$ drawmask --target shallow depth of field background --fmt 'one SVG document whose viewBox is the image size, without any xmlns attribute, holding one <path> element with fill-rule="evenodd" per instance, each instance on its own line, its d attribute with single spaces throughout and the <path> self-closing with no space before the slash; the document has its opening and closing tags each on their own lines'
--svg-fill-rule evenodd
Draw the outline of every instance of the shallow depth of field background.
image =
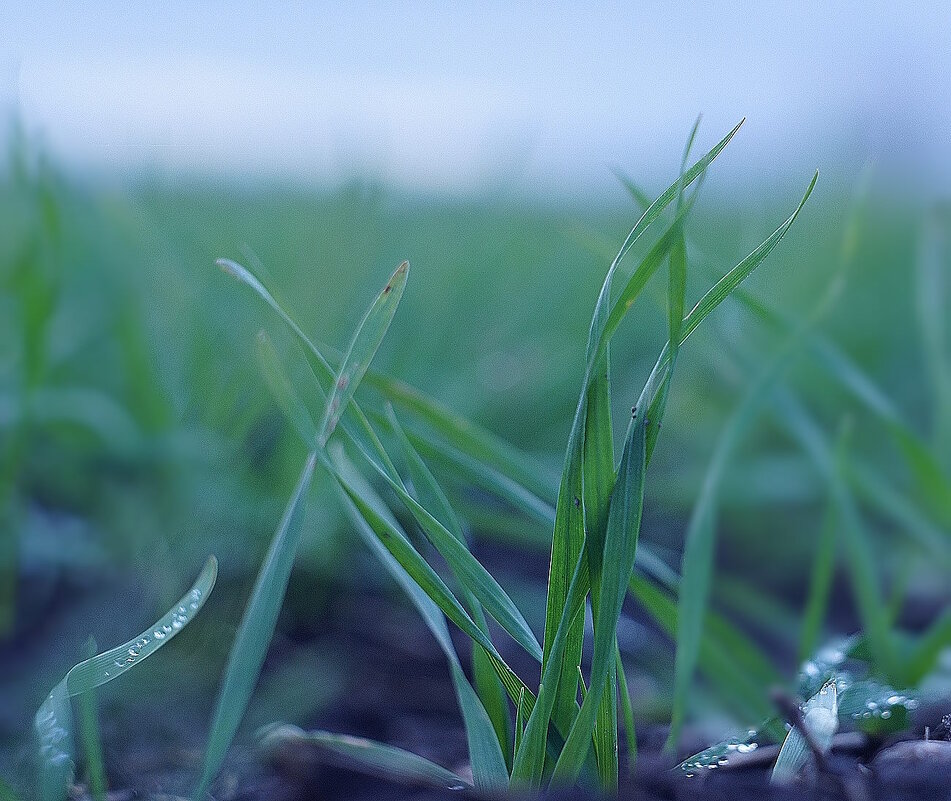
<svg viewBox="0 0 951 801">
<path fill-rule="evenodd" d="M 816 167 L 821 181 L 796 226 L 747 286 L 756 297 L 796 318 L 827 284 L 859 185 L 867 186 L 849 285 L 821 330 L 868 373 L 951 469 L 951 346 L 943 326 L 951 261 L 951 47 L 951 12 L 934 2 L 911 10 L 843 4 L 765 4 L 702 11 L 653 2 L 635 12 L 622 8 L 363 4 L 324 11 L 166 4 L 135 15 L 101 2 L 62 11 L 51 3 L 0 11 L 0 764 L 2 776 L 21 772 L 30 716 L 93 635 L 103 648 L 130 636 L 178 597 L 211 552 L 222 562 L 221 586 L 192 628 L 148 665 L 101 693 L 107 749 L 149 726 L 200 744 L 225 656 L 257 567 L 305 453 L 273 404 L 254 360 L 254 335 L 263 326 L 290 352 L 294 344 L 251 295 L 213 267 L 216 257 L 261 261 L 276 293 L 317 340 L 340 349 L 385 278 L 404 257 L 413 265 L 406 296 L 376 363 L 537 457 L 556 483 L 580 381 L 588 322 L 604 272 L 640 210 L 615 175 L 628 175 L 653 196 L 675 178 L 685 137 L 702 111 L 698 154 L 746 115 L 746 124 L 712 169 L 689 227 L 692 299 L 768 234 L 794 206 Z M 782 634 L 796 625 L 824 505 L 824 491 L 806 460 L 768 412 L 755 424 L 731 468 L 722 503 L 714 603 L 773 647 L 785 675 L 796 669 Z M 731 301 L 685 346 L 651 475 L 643 534 L 675 565 L 692 503 L 722 425 L 777 342 Z M 355 589 L 389 592 L 383 575 L 352 535 L 325 482 L 317 481 L 309 499 L 307 527 L 277 645 L 296 654 L 265 675 L 246 728 L 275 719 L 307 722 L 332 706 L 345 681 L 343 656 L 317 641 L 287 648 L 309 621 L 343 614 Z M 547 532 L 514 516 L 503 524 L 495 505 L 454 486 L 477 540 L 499 569 L 502 583 L 542 619 Z M 831 438 L 849 424 L 852 456 L 915 497 L 870 414 L 804 357 L 786 378 Z M 924 557 L 898 525 L 868 515 L 884 587 L 904 586 L 907 616 L 948 596 L 947 569 Z M 620 420 L 664 341 L 664 288 L 661 281 L 639 302 L 612 352 Z M 637 708 L 662 720 L 671 656 L 654 637 L 633 691 Z M 831 629 L 856 627 L 848 595 L 839 587 Z M 938 259 L 939 287 L 919 285 L 922 258 Z M 715 699 L 703 697 L 692 717 L 717 716 Z M 745 604 L 752 590 L 773 604 Z"/>
</svg>

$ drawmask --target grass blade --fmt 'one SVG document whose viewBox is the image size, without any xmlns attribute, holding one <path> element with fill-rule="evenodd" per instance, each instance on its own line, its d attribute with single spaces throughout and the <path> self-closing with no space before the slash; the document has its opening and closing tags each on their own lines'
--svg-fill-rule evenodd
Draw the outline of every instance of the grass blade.
<svg viewBox="0 0 951 801">
<path fill-rule="evenodd" d="M 387 417 L 400 445 L 411 476 L 416 496 L 424 507 L 434 510 L 435 516 L 461 543 L 465 544 L 465 538 L 461 526 L 447 497 L 429 469 L 406 435 L 396 416 L 392 406 L 387 404 Z M 509 753 L 511 748 L 509 732 L 511 721 L 503 688 L 483 650 L 479 648 L 473 648 L 473 674 L 478 694 L 492 723 L 503 754 Z M 463 599 L 477 625 L 488 635 L 488 626 L 481 603 L 469 590 L 464 589 Z"/>
<path fill-rule="evenodd" d="M 422 420 L 444 439 L 453 448 L 469 457 L 474 463 L 487 466 L 520 486 L 539 499 L 554 503 L 554 491 L 550 483 L 540 478 L 546 472 L 529 457 L 512 446 L 469 420 L 453 412 L 419 390 L 399 380 L 371 370 L 366 375 L 364 383 L 378 392 L 391 402 Z"/>
<path fill-rule="evenodd" d="M 310 448 L 317 440 L 318 432 L 310 413 L 291 385 L 281 364 L 272 342 L 262 329 L 257 336 L 256 350 L 258 362 L 266 383 L 273 397 L 289 422 L 303 442 Z"/>
<path fill-rule="evenodd" d="M 393 779 L 409 784 L 448 790 L 462 790 L 469 786 L 461 777 L 437 764 L 405 750 L 363 738 L 318 731 L 305 732 L 297 727 L 284 724 L 264 731 L 261 746 L 270 751 L 288 744 L 309 744 L 337 759 L 347 766 L 386 779 Z"/>
<path fill-rule="evenodd" d="M 835 452 L 829 446 L 823 433 L 790 391 L 781 388 L 776 394 L 776 402 L 782 422 L 811 459 L 830 492 L 830 498 L 841 526 L 840 531 L 845 550 L 846 566 L 850 577 L 853 593 L 871 653 L 878 670 L 891 679 L 896 670 L 887 607 L 880 594 L 872 549 L 868 540 L 851 491 L 846 480 L 845 443 L 843 438 Z"/>
<path fill-rule="evenodd" d="M 684 718 L 689 692 L 699 653 L 704 616 L 711 584 L 716 532 L 716 505 L 720 487 L 732 455 L 771 391 L 800 350 L 807 331 L 834 300 L 841 288 L 841 282 L 834 280 L 801 329 L 790 336 L 750 388 L 741 403 L 727 423 L 719 439 L 686 532 L 682 562 L 682 579 L 678 610 L 677 645 L 670 731 L 665 748 L 673 749 L 676 745 Z M 683 339 L 769 254 L 795 219 L 815 185 L 814 178 L 802 201 L 792 215 L 766 240 L 710 290 L 684 321 Z"/>
<path fill-rule="evenodd" d="M 214 585 L 217 574 L 217 560 L 211 556 L 193 586 L 169 612 L 132 640 L 81 662 L 72 668 L 53 689 L 36 714 L 34 724 L 39 746 L 39 797 L 44 801 L 59 801 L 65 797 L 74 772 L 72 722 L 70 698 L 88 692 L 118 677 L 139 664 L 168 642 L 192 620 L 204 604 Z"/>
<path fill-rule="evenodd" d="M 643 506 L 646 448 L 646 433 L 643 418 L 631 426 L 622 456 L 615 489 L 612 494 L 604 547 L 603 572 L 598 605 L 588 697 L 582 705 L 555 766 L 551 780 L 553 785 L 566 784 L 576 780 L 589 748 L 599 702 L 615 660 L 617 623 L 634 564 Z"/>
<path fill-rule="evenodd" d="M 404 261 L 393 274 L 358 326 L 339 370 L 326 406 L 324 417 L 319 427 L 318 445 L 325 445 L 357 387 L 365 374 L 389 327 L 403 293 L 408 275 L 409 263 Z"/>
<path fill-rule="evenodd" d="M 512 700 L 518 699 L 524 684 L 504 662 L 487 635 L 479 628 L 440 577 L 411 544 L 387 510 L 374 500 L 374 496 L 366 492 L 365 482 L 355 480 L 355 474 L 349 470 L 338 451 L 331 459 L 323 458 L 322 462 L 359 515 L 412 579 L 448 618 L 488 654 Z M 525 687 L 525 704 L 533 703 L 534 698 Z"/>
<path fill-rule="evenodd" d="M 212 720 L 201 777 L 193 794 L 194 800 L 201 801 L 221 767 L 228 749 L 243 718 L 259 676 L 277 621 L 302 533 L 304 498 L 312 479 L 318 452 L 312 451 L 307 457 L 296 487 L 273 537 L 264 561 L 259 571 L 229 655 Z"/>
<path fill-rule="evenodd" d="M 637 742 L 634 716 L 625 673 L 620 651 L 616 649 L 616 667 L 617 681 L 620 693 L 620 702 L 624 723 L 625 740 L 627 747 L 627 762 L 628 772 L 631 773 L 636 762 L 637 754 Z"/>
<path fill-rule="evenodd" d="M 484 706 L 466 678 L 451 640 L 444 616 L 436 604 L 387 549 L 354 503 L 345 495 L 348 510 L 363 540 L 415 606 L 447 658 L 466 732 L 473 775 L 477 787 L 488 790 L 502 789 L 508 784 L 508 773 L 503 751 L 492 722 Z M 334 455 L 334 461 L 346 475 L 348 481 L 358 487 L 362 495 L 384 516 L 388 517 L 384 505 L 339 449 Z M 389 521 L 393 528 L 398 529 L 398 524 L 390 516 Z M 474 652 L 483 652 L 477 646 Z"/>
<path fill-rule="evenodd" d="M 818 692 L 802 706 L 802 719 L 812 742 L 820 754 L 826 754 L 831 748 L 833 737 L 838 729 L 837 681 L 833 680 L 824 685 Z M 774 765 L 770 780 L 771 784 L 788 784 L 794 779 L 809 760 L 812 754 L 805 735 L 795 726 L 789 731 Z"/>
<path fill-rule="evenodd" d="M 571 574 L 584 541 L 583 482 L 582 471 L 589 388 L 605 346 L 624 313 L 642 288 L 636 281 L 622 293 L 623 300 L 613 307 L 611 300 L 613 278 L 619 264 L 633 246 L 672 201 L 680 195 L 684 188 L 697 180 L 739 129 L 739 124 L 727 136 L 672 184 L 643 214 L 631 230 L 608 271 L 593 313 L 586 355 L 586 371 L 569 439 L 557 500 L 552 545 L 545 629 L 545 661 L 549 658 L 551 643 L 562 618 L 570 584 Z M 567 721 L 573 713 L 582 643 L 581 623 L 576 623 L 567 636 L 566 655 L 557 687 L 556 720 Z M 669 231 L 648 254 L 633 275 L 648 277 L 662 261 L 673 241 Z"/>
<path fill-rule="evenodd" d="M 948 295 L 945 275 L 947 270 L 941 256 L 947 257 L 948 238 L 947 225 L 942 228 L 937 212 L 932 212 L 924 226 L 921 236 L 915 274 L 915 292 L 917 307 L 916 319 L 920 328 L 926 368 L 931 386 L 932 408 L 932 422 L 931 431 L 938 453 L 947 454 L 951 449 L 951 365 L 951 353 L 948 349 L 945 324 Z"/>
<path fill-rule="evenodd" d="M 821 630 L 825 620 L 834 576 L 836 548 L 836 538 L 837 522 L 831 506 L 826 512 L 814 558 L 805 608 L 800 626 L 800 636 L 798 654 L 798 660 L 801 665 L 814 654 L 819 644 Z"/>
<path fill-rule="evenodd" d="M 552 639 L 548 659 L 543 665 L 537 700 L 527 719 L 520 746 L 514 758 L 511 782 L 512 787 L 538 788 L 541 781 L 546 751 L 546 734 L 556 706 L 557 690 L 568 645 L 569 632 L 584 609 L 585 600 L 590 585 L 586 544 L 583 545 L 573 573 L 561 619 Z"/>
<path fill-rule="evenodd" d="M 772 234 L 714 285 L 701 299 L 685 318 L 680 340 L 681 345 L 705 318 L 727 297 L 759 266 L 778 244 L 795 221 L 811 194 L 818 179 L 818 171 L 812 179 L 800 202 L 794 211 Z"/>
<path fill-rule="evenodd" d="M 85 759 L 89 790 L 94 801 L 105 801 L 107 790 L 106 776 L 98 715 L 98 708 L 95 690 L 90 690 L 77 696 L 77 705 L 79 709 L 79 724 L 83 752 Z M 94 638 L 90 637 L 84 650 L 86 658 L 93 658 L 98 649 Z"/>
<path fill-rule="evenodd" d="M 808 344 L 813 355 L 829 377 L 849 393 L 864 407 L 881 420 L 912 473 L 913 485 L 932 516 L 945 527 L 951 527 L 951 478 L 929 447 L 916 432 L 888 397 L 861 368 L 833 343 L 813 332 Z M 782 314 L 740 291 L 737 296 L 751 312 L 772 327 L 780 330 L 792 328 L 795 324 Z"/>
<path fill-rule="evenodd" d="M 708 610 L 701 642 L 698 663 L 699 669 L 716 687 L 720 695 L 741 720 L 767 720 L 773 713 L 773 706 L 764 698 L 763 687 L 777 684 L 779 677 L 753 643 L 724 619 Z M 677 624 L 677 598 L 646 577 L 635 575 L 628 586 L 631 594 L 657 624 L 672 640 L 676 640 Z M 786 734 L 781 726 L 768 727 L 768 732 L 778 740 Z M 729 630 L 733 636 L 725 636 Z"/>
</svg>

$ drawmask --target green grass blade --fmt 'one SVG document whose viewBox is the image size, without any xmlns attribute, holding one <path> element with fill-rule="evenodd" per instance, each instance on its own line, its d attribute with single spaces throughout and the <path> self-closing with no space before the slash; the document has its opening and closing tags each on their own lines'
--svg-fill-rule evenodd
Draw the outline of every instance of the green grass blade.
<svg viewBox="0 0 951 801">
<path fill-rule="evenodd" d="M 318 453 L 312 451 L 307 457 L 296 487 L 273 537 L 264 561 L 259 571 L 230 652 L 214 710 L 201 776 L 193 795 L 195 801 L 201 801 L 221 767 L 228 749 L 243 718 L 259 676 L 277 621 L 302 533 L 304 499 L 312 479 Z"/>
<path fill-rule="evenodd" d="M 333 388 L 328 399 L 323 420 L 319 426 L 318 444 L 322 446 L 326 443 L 360 382 L 365 374 L 389 327 L 405 288 L 409 267 L 408 262 L 403 262 L 393 274 L 358 326 L 338 372 Z"/>
<path fill-rule="evenodd" d="M 646 448 L 645 427 L 642 420 L 632 426 L 625 444 L 615 489 L 612 495 L 604 547 L 602 578 L 594 630 L 594 644 L 588 697 L 581 707 L 555 766 L 551 780 L 553 785 L 567 784 L 576 781 L 589 749 L 599 703 L 615 660 L 617 623 L 634 564 L 643 506 Z"/>
<path fill-rule="evenodd" d="M 485 791 L 500 792 L 508 786 L 509 774 L 504 753 L 496 731 L 481 698 L 466 677 L 460 664 L 457 660 L 450 663 L 452 678 L 463 719 L 475 787 Z"/>
<path fill-rule="evenodd" d="M 88 659 L 74 666 L 51 692 L 36 714 L 34 724 L 39 746 L 39 767 L 38 788 L 41 801 L 60 801 L 65 798 L 74 772 L 72 722 L 70 698 L 88 692 L 118 677 L 139 664 L 168 642 L 192 620 L 204 604 L 214 585 L 217 574 L 217 561 L 211 556 L 193 586 L 169 612 L 132 640 Z"/>
<path fill-rule="evenodd" d="M 688 169 L 656 199 L 647 207 L 628 235 L 614 260 L 609 276 L 639 238 L 677 197 L 696 180 L 701 177 L 738 131 L 745 121 L 744 118 L 709 151 Z M 609 293 L 603 294 L 598 303 L 599 307 L 603 302 L 605 309 L 609 304 Z M 600 340 L 600 331 L 597 336 L 590 338 L 594 341 Z"/>
<path fill-rule="evenodd" d="M 709 152 L 682 175 L 644 212 L 627 237 L 607 273 L 593 314 L 586 355 L 586 369 L 579 400 L 569 438 L 557 500 L 553 535 L 545 629 L 545 660 L 550 652 L 550 644 L 562 617 L 571 579 L 571 574 L 584 540 L 583 483 L 582 470 L 589 387 L 603 350 L 609 339 L 611 332 L 640 290 L 636 284 L 622 293 L 621 311 L 614 315 L 611 301 L 613 277 L 624 256 L 675 198 L 679 197 L 684 188 L 700 177 L 737 131 L 739 124 Z M 576 623 L 567 638 L 565 659 L 557 686 L 556 720 L 569 721 L 574 705 L 582 643 L 581 623 Z M 648 276 L 662 261 L 673 242 L 669 230 L 635 271 L 635 275 Z"/>
<path fill-rule="evenodd" d="M 945 609 L 916 642 L 903 667 L 903 685 L 916 686 L 934 670 L 938 663 L 942 653 L 951 646 L 951 610 Z"/>
<path fill-rule="evenodd" d="M 344 421 L 343 427 L 351 442 L 385 478 L 395 488 L 406 493 L 402 483 L 386 452 L 369 423 L 355 403 L 351 407 L 361 423 L 360 436 L 353 433 L 353 427 Z M 413 559 L 409 555 L 412 547 L 388 511 L 382 503 L 372 502 L 375 496 L 362 479 L 356 480 L 357 474 L 348 468 L 347 473 L 350 477 L 350 485 L 374 511 L 377 523 L 377 531 L 396 530 L 403 545 L 390 546 L 409 548 L 404 551 L 404 558 Z M 280 365 L 274 359 L 269 362 L 266 374 L 270 378 L 269 382 L 282 408 L 302 410 L 303 406 L 288 383 Z M 524 695 L 526 704 L 530 704 L 535 700 L 531 693 L 519 693 L 523 689 L 527 689 L 493 649 L 492 653 L 486 653 L 486 657 L 497 677 L 514 698 Z M 418 594 L 423 593 L 423 597 L 428 597 L 412 578 L 406 577 L 407 583 L 402 580 L 404 569 L 400 567 L 397 578 L 414 600 L 418 601 Z M 364 526 L 370 526 L 361 511 L 364 507 L 358 508 L 350 494 L 344 489 L 344 496 L 353 508 L 358 527 L 362 532 Z M 373 443 L 384 464 L 382 468 L 366 454 L 363 443 L 368 440 Z M 385 565 L 392 570 L 393 565 L 401 565 L 383 548 L 389 559 L 383 559 Z M 431 629 L 439 624 L 435 623 L 422 607 L 417 605 Z M 379 545 L 374 528 L 368 528 L 373 534 L 373 542 Z M 424 573 L 431 570 L 422 559 L 423 567 L 419 567 Z M 347 464 L 341 463 L 339 457 L 335 461 L 338 470 Z M 295 427 L 305 429 L 307 424 L 305 420 Z M 442 645 L 448 646 L 448 640 L 440 641 Z M 321 359 L 320 353 L 315 350 L 314 355 Z M 326 372 L 332 375 L 330 368 L 326 365 Z M 482 619 L 482 630 L 487 631 Z M 291 397 L 281 397 L 289 393 Z M 538 650 L 537 641 L 534 647 Z"/>
<path fill-rule="evenodd" d="M 937 212 L 932 212 L 925 223 L 920 238 L 915 274 L 916 319 L 920 329 L 926 370 L 931 388 L 932 419 L 931 432 L 938 453 L 948 454 L 951 450 L 951 356 L 945 324 L 949 299 L 946 275 L 948 263 L 941 258 L 947 258 L 949 240 L 947 222 L 942 226 Z"/>
<path fill-rule="evenodd" d="M 719 694 L 741 720 L 765 720 L 773 714 L 772 704 L 765 698 L 763 689 L 778 683 L 780 678 L 756 646 L 726 620 L 708 610 L 701 643 L 698 664 L 700 670 L 716 687 Z M 636 575 L 630 580 L 629 591 L 646 612 L 673 641 L 676 637 L 677 623 L 677 597 L 647 577 Z M 769 729 L 771 736 L 781 739 L 785 733 L 780 726 Z"/>
<path fill-rule="evenodd" d="M 363 540 L 415 606 L 447 658 L 466 732 L 472 770 L 476 786 L 488 790 L 496 790 L 506 787 L 508 780 L 508 771 L 501 745 L 487 711 L 465 676 L 452 643 L 444 617 L 438 606 L 424 591 L 383 544 L 356 505 L 346 496 L 348 510 Z M 398 530 L 398 524 L 385 510 L 384 504 L 341 452 L 336 451 L 333 459 L 347 479 L 393 528 Z M 473 651 L 485 653 L 477 646 Z"/>
<path fill-rule="evenodd" d="M 288 380 L 279 358 L 268 335 L 263 330 L 258 333 L 256 345 L 258 362 L 266 383 L 274 399 L 300 438 L 309 448 L 317 441 L 318 432 L 310 413 Z"/>
<path fill-rule="evenodd" d="M 589 407 L 589 398 L 593 386 L 600 406 L 603 389 L 598 393 L 598 383 L 607 371 L 607 338 L 610 334 L 611 319 L 608 314 L 611 280 L 617 261 L 608 273 L 594 314 L 588 348 L 588 362 L 581 394 L 569 437 L 566 459 L 557 501 L 552 546 L 552 557 L 549 575 L 549 594 L 546 609 L 546 641 L 551 639 L 553 631 L 560 621 L 569 581 L 569 570 L 576 560 L 586 533 L 584 497 L 586 434 L 590 427 L 599 437 L 603 437 L 604 424 L 589 426 L 587 417 L 604 413 Z M 565 660 L 557 686 L 556 720 L 563 722 L 569 720 L 576 702 L 577 674 L 582 648 L 582 633 L 579 621 L 568 635 Z M 663 261 L 674 239 L 666 235 L 659 244 L 663 246 L 653 248 L 634 274 L 639 274 L 645 264 L 653 265 L 648 272 L 652 272 Z M 595 526 L 590 532 L 596 537 L 598 531 Z M 596 572 L 592 577 L 595 582 L 598 577 Z M 596 457 L 599 464 L 603 457 Z M 597 555 L 588 557 L 598 560 Z M 589 552 L 598 547 L 596 543 Z"/>
<path fill-rule="evenodd" d="M 351 436 L 375 449 L 383 462 L 392 470 L 388 457 L 376 437 L 364 413 L 352 398 L 360 377 L 350 378 L 343 390 L 337 387 L 339 371 L 335 372 L 321 352 L 257 277 L 241 265 L 226 259 L 220 259 L 217 263 L 220 268 L 252 289 L 278 316 L 290 329 L 300 341 L 310 358 L 309 365 L 317 370 L 314 377 L 319 389 L 328 397 L 337 396 L 337 414 L 342 416 L 345 421 L 349 415 L 354 418 L 355 425 L 347 426 Z M 388 296 L 405 285 L 406 271 L 397 281 L 389 293 L 383 292 L 368 312 L 369 322 L 365 319 L 360 325 L 367 330 L 362 336 L 358 329 L 351 346 L 351 360 L 354 365 L 365 357 L 374 335 L 382 337 L 398 301 L 397 295 L 392 300 Z M 283 400 L 279 391 L 275 397 L 283 409 Z M 341 402 L 346 400 L 341 393 L 350 396 L 351 403 Z M 325 409 L 331 409 L 329 402 Z"/>
<path fill-rule="evenodd" d="M 387 417 L 399 443 L 411 475 L 416 497 L 423 506 L 434 511 L 434 516 L 464 545 L 465 539 L 461 526 L 447 497 L 426 464 L 413 446 L 398 420 L 392 406 L 387 404 Z M 510 753 L 511 747 L 509 731 L 511 722 L 504 690 L 487 657 L 482 649 L 474 647 L 472 656 L 474 681 L 480 698 L 491 721 L 504 755 Z M 488 628 L 482 605 L 470 591 L 464 588 L 463 599 L 477 625 L 488 634 Z"/>
<path fill-rule="evenodd" d="M 881 596 L 871 547 L 852 494 L 846 479 L 845 446 L 844 438 L 834 452 L 822 432 L 790 390 L 781 389 L 776 392 L 776 402 L 780 415 L 780 419 L 813 462 L 819 474 L 829 489 L 830 498 L 841 526 L 840 533 L 844 547 L 845 566 L 848 571 L 855 600 L 874 662 L 878 670 L 890 679 L 896 669 L 892 641 L 889 629 L 887 606 Z"/>
<path fill-rule="evenodd" d="M 841 283 L 835 280 L 801 329 L 790 336 L 753 384 L 723 430 L 710 463 L 686 533 L 681 571 L 682 579 L 678 611 L 677 647 L 672 705 L 672 716 L 667 748 L 672 750 L 676 745 L 686 710 L 688 696 L 699 653 L 705 609 L 707 605 L 712 577 L 716 532 L 716 505 L 720 486 L 734 452 L 771 391 L 802 347 L 806 332 L 831 305 L 841 288 Z M 685 340 L 692 330 L 691 318 L 698 323 L 742 281 L 772 250 L 795 219 L 815 185 L 815 177 L 798 208 L 767 240 L 716 284 L 685 320 L 682 335 Z"/>
<path fill-rule="evenodd" d="M 107 790 L 106 774 L 98 716 L 98 708 L 95 690 L 90 690 L 77 696 L 77 705 L 79 709 L 79 725 L 90 794 L 95 801 L 105 801 Z M 98 651 L 94 638 L 89 638 L 85 648 L 85 658 L 92 658 Z"/>
<path fill-rule="evenodd" d="M 460 477 L 507 503 L 530 519 L 547 526 L 551 526 L 555 518 L 555 508 L 548 498 L 548 493 L 540 495 L 520 481 L 518 477 L 495 464 L 481 461 L 478 456 L 465 452 L 438 438 L 422 432 L 411 425 L 404 424 L 407 435 L 416 449 L 426 458 L 438 462 Z"/>
<path fill-rule="evenodd" d="M 620 651 L 616 649 L 616 667 L 617 679 L 620 695 L 620 703 L 624 724 L 625 741 L 627 748 L 627 761 L 628 773 L 632 773 L 637 757 L 637 744 L 635 723 L 632 705 L 625 673 Z"/>
<path fill-rule="evenodd" d="M 785 235 L 797 218 L 812 192 L 818 179 L 818 171 L 814 176 L 796 209 L 770 236 L 716 283 L 701 299 L 685 318 L 680 341 L 681 345 L 705 318 L 727 297 L 763 262 Z"/>
<path fill-rule="evenodd" d="M 324 465 L 336 480 L 341 490 L 387 549 L 422 590 L 457 627 L 487 652 L 511 698 L 517 699 L 524 684 L 504 662 L 489 638 L 475 623 L 455 596 L 440 577 L 411 544 L 405 534 L 399 528 L 388 511 L 380 507 L 366 491 L 364 483 L 356 481 L 337 453 L 332 459 L 323 459 Z M 525 704 L 534 703 L 534 698 L 526 687 Z"/>
<path fill-rule="evenodd" d="M 546 735 L 555 710 L 558 685 L 562 671 L 570 633 L 577 618 L 582 614 L 590 583 L 586 547 L 584 543 L 575 565 L 561 618 L 552 638 L 548 659 L 543 665 L 537 700 L 530 714 L 526 716 L 525 729 L 513 763 L 511 783 L 513 787 L 536 788 L 540 787 L 546 752 Z"/>
<path fill-rule="evenodd" d="M 428 539 L 444 558 L 461 583 L 483 606 L 488 613 L 537 661 L 541 661 L 542 650 L 534 634 L 515 604 L 492 576 L 471 553 L 465 543 L 450 532 L 426 509 L 411 496 L 400 481 L 393 478 L 363 451 L 364 458 L 397 495 L 416 520 Z"/>
<path fill-rule="evenodd" d="M 515 757 L 521 746 L 522 739 L 525 729 L 526 720 L 523 711 L 524 709 L 521 697 L 516 705 L 516 714 L 514 728 L 514 733 L 512 759 L 513 765 Z"/>
<path fill-rule="evenodd" d="M 683 226 L 698 196 L 696 192 L 685 205 L 679 206 L 672 222 L 638 265 L 613 303 L 605 322 L 599 331 L 597 340 L 589 340 L 589 360 L 595 353 L 594 346 L 602 347 L 612 336 L 631 307 L 640 295 L 651 278 L 669 257 L 669 255 L 683 238 Z"/>
<path fill-rule="evenodd" d="M 465 418 L 448 409 L 416 388 L 396 379 L 370 370 L 363 382 L 381 394 L 390 402 L 411 413 L 427 424 L 453 448 L 478 464 L 484 465 L 514 482 L 538 498 L 550 502 L 554 502 L 554 491 L 550 483 L 541 478 L 545 472 L 532 459 L 511 445 Z"/>
<path fill-rule="evenodd" d="M 882 421 L 912 473 L 913 485 L 932 516 L 944 526 L 951 527 L 951 478 L 929 447 L 916 432 L 889 398 L 861 368 L 833 343 L 813 332 L 809 342 L 810 351 L 831 380 L 835 381 L 863 406 Z M 775 329 L 784 330 L 796 326 L 786 316 L 744 293 L 738 291 L 737 296 L 752 313 Z"/>
<path fill-rule="evenodd" d="M 847 466 L 849 480 L 854 489 L 868 505 L 896 524 L 896 532 L 907 536 L 928 553 L 931 558 L 951 568 L 951 552 L 948 547 L 951 532 L 936 527 L 917 506 L 896 489 L 893 483 L 889 481 L 868 465 L 850 462 Z"/>
<path fill-rule="evenodd" d="M 601 580 L 601 561 L 604 551 L 604 540 L 611 494 L 614 484 L 613 428 L 611 416 L 609 349 L 606 345 L 595 366 L 595 372 L 589 387 L 582 462 L 583 478 L 583 497 L 585 536 L 589 543 L 588 553 L 592 598 L 596 602 Z M 615 675 L 613 683 L 610 677 L 603 693 L 596 721 L 594 737 L 596 758 L 601 786 L 609 791 L 617 786 L 617 712 Z"/>
<path fill-rule="evenodd" d="M 837 522 L 831 506 L 827 511 L 819 534 L 819 538 L 811 571 L 810 582 L 805 608 L 800 626 L 800 635 L 798 653 L 798 660 L 801 665 L 814 654 L 819 645 L 821 631 L 827 613 L 834 575 L 836 548 L 836 538 Z"/>
<path fill-rule="evenodd" d="M 269 751 L 290 744 L 309 744 L 340 760 L 346 765 L 382 778 L 428 787 L 451 790 L 462 790 L 469 786 L 461 777 L 437 764 L 405 750 L 366 739 L 320 731 L 307 732 L 287 724 L 269 728 L 263 733 L 262 746 Z"/>
</svg>

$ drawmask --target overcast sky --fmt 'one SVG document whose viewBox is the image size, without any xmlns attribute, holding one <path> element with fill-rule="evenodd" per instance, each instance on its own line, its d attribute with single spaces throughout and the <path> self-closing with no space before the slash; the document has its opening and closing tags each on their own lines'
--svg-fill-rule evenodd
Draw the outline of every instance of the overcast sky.
<svg viewBox="0 0 951 801">
<path fill-rule="evenodd" d="M 157 168 L 162 174 L 222 172 L 240 177 L 273 176 L 330 185 L 356 173 L 422 191 L 464 191 L 503 183 L 532 191 L 590 194 L 615 185 L 612 166 L 653 181 L 676 170 L 684 138 L 698 112 L 704 114 L 702 145 L 713 141 L 745 115 L 748 125 L 729 153 L 732 175 L 772 182 L 819 167 L 846 178 L 871 159 L 911 184 L 939 194 L 951 179 L 951 3 L 627 3 L 623 4 L 395 3 L 288 4 L 192 2 L 114 3 L 5 2 L 0 10 L 0 105 L 66 165 L 115 177 Z"/>
</svg>

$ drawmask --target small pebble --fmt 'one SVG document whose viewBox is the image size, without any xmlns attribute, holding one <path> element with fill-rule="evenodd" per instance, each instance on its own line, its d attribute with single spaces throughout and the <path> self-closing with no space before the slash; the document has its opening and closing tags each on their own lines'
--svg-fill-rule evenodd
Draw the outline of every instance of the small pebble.
<svg viewBox="0 0 951 801">
<path fill-rule="evenodd" d="M 914 740 L 899 742 L 879 752 L 873 761 L 872 766 L 879 772 L 888 772 L 905 769 L 914 770 L 925 768 L 936 770 L 951 771 L 951 742 L 935 740 Z"/>
</svg>

